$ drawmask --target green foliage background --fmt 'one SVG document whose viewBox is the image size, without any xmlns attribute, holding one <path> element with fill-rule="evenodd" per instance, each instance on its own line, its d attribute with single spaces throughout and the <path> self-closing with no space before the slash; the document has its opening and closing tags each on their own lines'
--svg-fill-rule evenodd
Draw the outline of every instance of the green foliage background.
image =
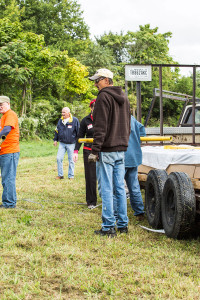
<svg viewBox="0 0 200 300">
<path fill-rule="evenodd" d="M 90 39 L 89 29 L 83 18 L 80 5 L 74 0 L 45 0 L 41 1 L 37 0 L 0 0 L 0 93 L 9 96 L 12 102 L 12 107 L 19 115 L 22 139 L 32 138 L 52 138 L 54 129 L 60 115 L 61 110 L 64 106 L 68 106 L 74 115 L 81 120 L 89 111 L 89 103 L 92 98 L 96 97 L 97 91 L 87 77 L 94 73 L 96 69 L 104 67 L 110 69 L 114 72 L 114 85 L 121 85 L 124 89 L 124 70 L 125 64 L 162 64 L 177 63 L 170 57 L 168 44 L 172 36 L 172 32 L 159 33 L 158 28 L 151 28 L 149 24 L 139 26 L 139 30 L 135 32 L 119 33 L 107 32 L 94 40 Z M 178 69 L 163 68 L 163 89 L 190 94 L 192 94 L 192 76 L 182 78 Z M 153 88 L 158 87 L 159 83 L 158 69 L 153 67 L 153 78 L 151 82 L 142 82 L 142 113 L 144 121 L 153 95 Z M 178 119 L 182 104 L 164 99 L 164 112 L 166 124 L 174 125 Z M 136 107 L 136 88 L 134 82 L 129 82 L 128 89 L 128 94 L 133 112 Z M 154 123 L 159 122 L 159 105 L 157 101 L 153 112 L 152 119 Z M 199 95 L 199 74 L 197 74 L 197 95 Z"/>
</svg>

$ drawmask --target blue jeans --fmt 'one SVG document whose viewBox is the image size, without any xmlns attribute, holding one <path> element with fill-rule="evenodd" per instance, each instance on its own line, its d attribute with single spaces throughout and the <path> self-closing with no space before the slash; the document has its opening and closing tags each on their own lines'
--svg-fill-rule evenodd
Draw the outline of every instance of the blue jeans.
<svg viewBox="0 0 200 300">
<path fill-rule="evenodd" d="M 57 156 L 57 162 L 58 176 L 63 176 L 63 162 L 64 156 L 67 150 L 69 164 L 68 173 L 68 178 L 73 178 L 74 176 L 74 167 L 73 154 L 75 146 L 75 144 L 67 144 L 60 142 L 59 141 L 59 146 Z"/>
<path fill-rule="evenodd" d="M 132 167 L 134 168 L 125 168 L 125 178 L 127 186 L 129 191 L 130 197 L 130 202 L 131 206 L 134 211 L 134 215 L 136 216 L 137 215 L 144 214 L 144 206 L 142 197 L 139 183 L 138 178 L 138 168 L 136 167 Z M 115 195 L 114 193 L 114 214 L 117 221 L 118 218 L 118 208 Z"/>
<path fill-rule="evenodd" d="M 127 208 L 126 194 L 124 186 L 124 177 L 125 173 L 124 160 L 124 152 L 122 151 L 120 152 L 101 152 L 100 154 L 99 163 L 101 183 L 102 212 L 102 230 L 106 231 L 115 226 L 115 221 L 113 205 L 113 189 L 115 192 L 118 210 L 118 214 L 117 227 L 120 228 L 126 227 L 128 225 Z"/>
<path fill-rule="evenodd" d="M 0 155 L 0 163 L 2 182 L 3 189 L 2 198 L 2 203 L 4 207 L 15 207 L 16 205 L 17 200 L 16 189 L 16 174 L 19 157 L 20 153 L 18 152 L 16 153 L 12 153 Z"/>
<path fill-rule="evenodd" d="M 96 174 L 97 184 L 99 196 L 101 197 L 101 186 L 100 171 L 100 165 L 98 160 L 96 163 Z"/>
<path fill-rule="evenodd" d="M 138 168 L 136 167 L 132 167 L 134 168 L 125 168 L 125 178 L 126 182 L 130 195 L 130 202 L 131 206 L 134 211 L 134 215 L 144 214 L 144 206 L 142 197 L 139 183 L 138 178 Z"/>
</svg>

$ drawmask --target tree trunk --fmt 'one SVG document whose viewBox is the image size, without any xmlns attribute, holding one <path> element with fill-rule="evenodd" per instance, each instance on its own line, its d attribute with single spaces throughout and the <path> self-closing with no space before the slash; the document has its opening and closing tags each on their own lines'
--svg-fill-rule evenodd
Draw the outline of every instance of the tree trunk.
<svg viewBox="0 0 200 300">
<path fill-rule="evenodd" d="M 29 95 L 29 106 L 31 111 L 32 107 L 32 80 L 30 79 L 29 83 L 30 87 L 29 90 L 30 88 Z"/>
<path fill-rule="evenodd" d="M 23 87 L 22 102 L 22 108 L 21 115 L 22 117 L 25 113 L 26 115 L 26 85 L 25 83 Z"/>
</svg>

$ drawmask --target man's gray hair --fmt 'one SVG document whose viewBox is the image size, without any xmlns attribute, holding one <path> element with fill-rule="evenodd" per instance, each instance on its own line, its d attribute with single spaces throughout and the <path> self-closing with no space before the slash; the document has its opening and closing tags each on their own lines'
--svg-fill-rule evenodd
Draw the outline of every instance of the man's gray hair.
<svg viewBox="0 0 200 300">
<path fill-rule="evenodd" d="M 70 114 L 70 109 L 68 107 L 64 107 L 63 110 L 65 110 L 69 112 Z"/>
</svg>

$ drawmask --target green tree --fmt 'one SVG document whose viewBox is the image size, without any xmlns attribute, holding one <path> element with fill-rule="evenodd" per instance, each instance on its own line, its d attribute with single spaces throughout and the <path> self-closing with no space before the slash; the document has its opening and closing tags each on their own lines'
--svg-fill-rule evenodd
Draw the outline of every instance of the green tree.
<svg viewBox="0 0 200 300">
<path fill-rule="evenodd" d="M 0 47 L 5 45 L 7 43 L 11 41 L 17 37 L 21 31 L 22 29 L 20 22 L 18 20 L 14 22 L 13 22 L 8 18 L 3 18 L 5 19 L 0 19 Z"/>
<path fill-rule="evenodd" d="M 115 34 L 110 31 L 108 34 L 105 34 L 100 37 L 96 37 L 96 40 L 99 45 L 110 50 L 115 60 L 116 64 L 127 63 L 129 62 L 130 57 L 128 51 L 127 52 L 128 49 L 130 38 L 127 34 L 123 34 L 123 32 L 122 32 L 119 34 Z"/>
<path fill-rule="evenodd" d="M 0 26 L 0 89 L 1 93 L 10 96 L 13 101 L 12 107 L 22 116 L 21 123 L 25 128 L 25 132 L 28 137 L 30 129 L 36 132 L 40 132 L 40 135 L 46 133 L 45 136 L 49 135 L 49 129 L 57 121 L 57 113 L 63 106 L 70 105 L 76 114 L 76 105 L 80 115 L 81 110 L 77 102 L 82 102 L 84 108 L 86 103 L 88 103 L 92 96 L 91 91 L 92 91 L 91 84 L 87 79 L 88 73 L 87 68 L 74 58 L 70 58 L 66 51 L 62 51 L 46 47 L 43 35 L 39 35 L 29 32 L 21 32 L 21 28 L 18 21 L 12 22 L 7 19 L 0 19 Z"/>
<path fill-rule="evenodd" d="M 117 64 L 114 56 L 113 55 L 111 50 L 107 47 L 100 45 L 95 42 L 91 41 L 84 50 L 78 54 L 77 59 L 81 61 L 81 63 L 88 67 L 89 74 L 92 75 L 94 74 L 96 70 L 102 68 L 115 69 L 117 68 Z"/>
<path fill-rule="evenodd" d="M 12 18 L 17 18 L 18 17 L 24 31 L 35 33 L 39 35 L 44 35 L 44 40 L 47 46 L 52 45 L 58 49 L 63 50 L 67 50 L 70 56 L 77 54 L 80 51 L 84 49 L 85 42 L 89 37 L 89 32 L 88 27 L 85 23 L 82 16 L 82 12 L 79 5 L 76 0 L 60 0 L 62 1 L 54 0 L 28 0 L 24 1 L 20 0 L 16 0 L 17 7 L 14 0 L 1 0 L 0 5 L 0 18 L 3 18 L 7 16 L 11 16 L 12 11 Z M 12 10 L 14 6 L 15 10 Z"/>
<path fill-rule="evenodd" d="M 135 32 L 127 31 L 127 35 L 129 42 L 127 50 L 129 54 L 129 62 L 137 64 L 146 64 L 173 63 L 173 59 L 169 55 L 169 50 L 168 43 L 169 45 L 169 40 L 172 36 L 172 32 L 163 33 L 165 34 L 158 33 L 158 27 L 150 29 L 150 24 L 143 25 L 145 26 L 139 25 L 139 31 Z"/>
<path fill-rule="evenodd" d="M 125 64 L 160 64 L 175 63 L 169 54 L 169 49 L 168 44 L 172 34 L 169 32 L 162 34 L 158 32 L 158 27 L 151 29 L 149 24 L 143 26 L 139 26 L 139 30 L 135 32 L 128 31 L 127 33 L 113 34 L 115 33 L 110 32 L 101 36 L 96 39 L 99 45 L 111 51 L 114 60 L 118 66 L 117 71 L 117 81 L 121 86 L 124 82 L 124 68 Z M 151 82 L 142 82 L 142 112 L 144 116 L 147 114 L 153 94 L 153 89 L 159 86 L 159 72 L 158 68 L 153 68 L 153 76 Z M 177 67 L 174 71 L 170 68 L 163 68 L 163 88 L 169 90 L 173 90 L 175 83 L 179 77 L 179 71 Z M 129 98 L 132 106 L 136 108 L 136 82 L 129 82 Z M 176 115 L 175 103 L 171 102 L 164 100 L 165 110 L 168 115 Z M 157 100 L 153 113 L 154 118 L 159 118 L 159 103 Z"/>
</svg>

